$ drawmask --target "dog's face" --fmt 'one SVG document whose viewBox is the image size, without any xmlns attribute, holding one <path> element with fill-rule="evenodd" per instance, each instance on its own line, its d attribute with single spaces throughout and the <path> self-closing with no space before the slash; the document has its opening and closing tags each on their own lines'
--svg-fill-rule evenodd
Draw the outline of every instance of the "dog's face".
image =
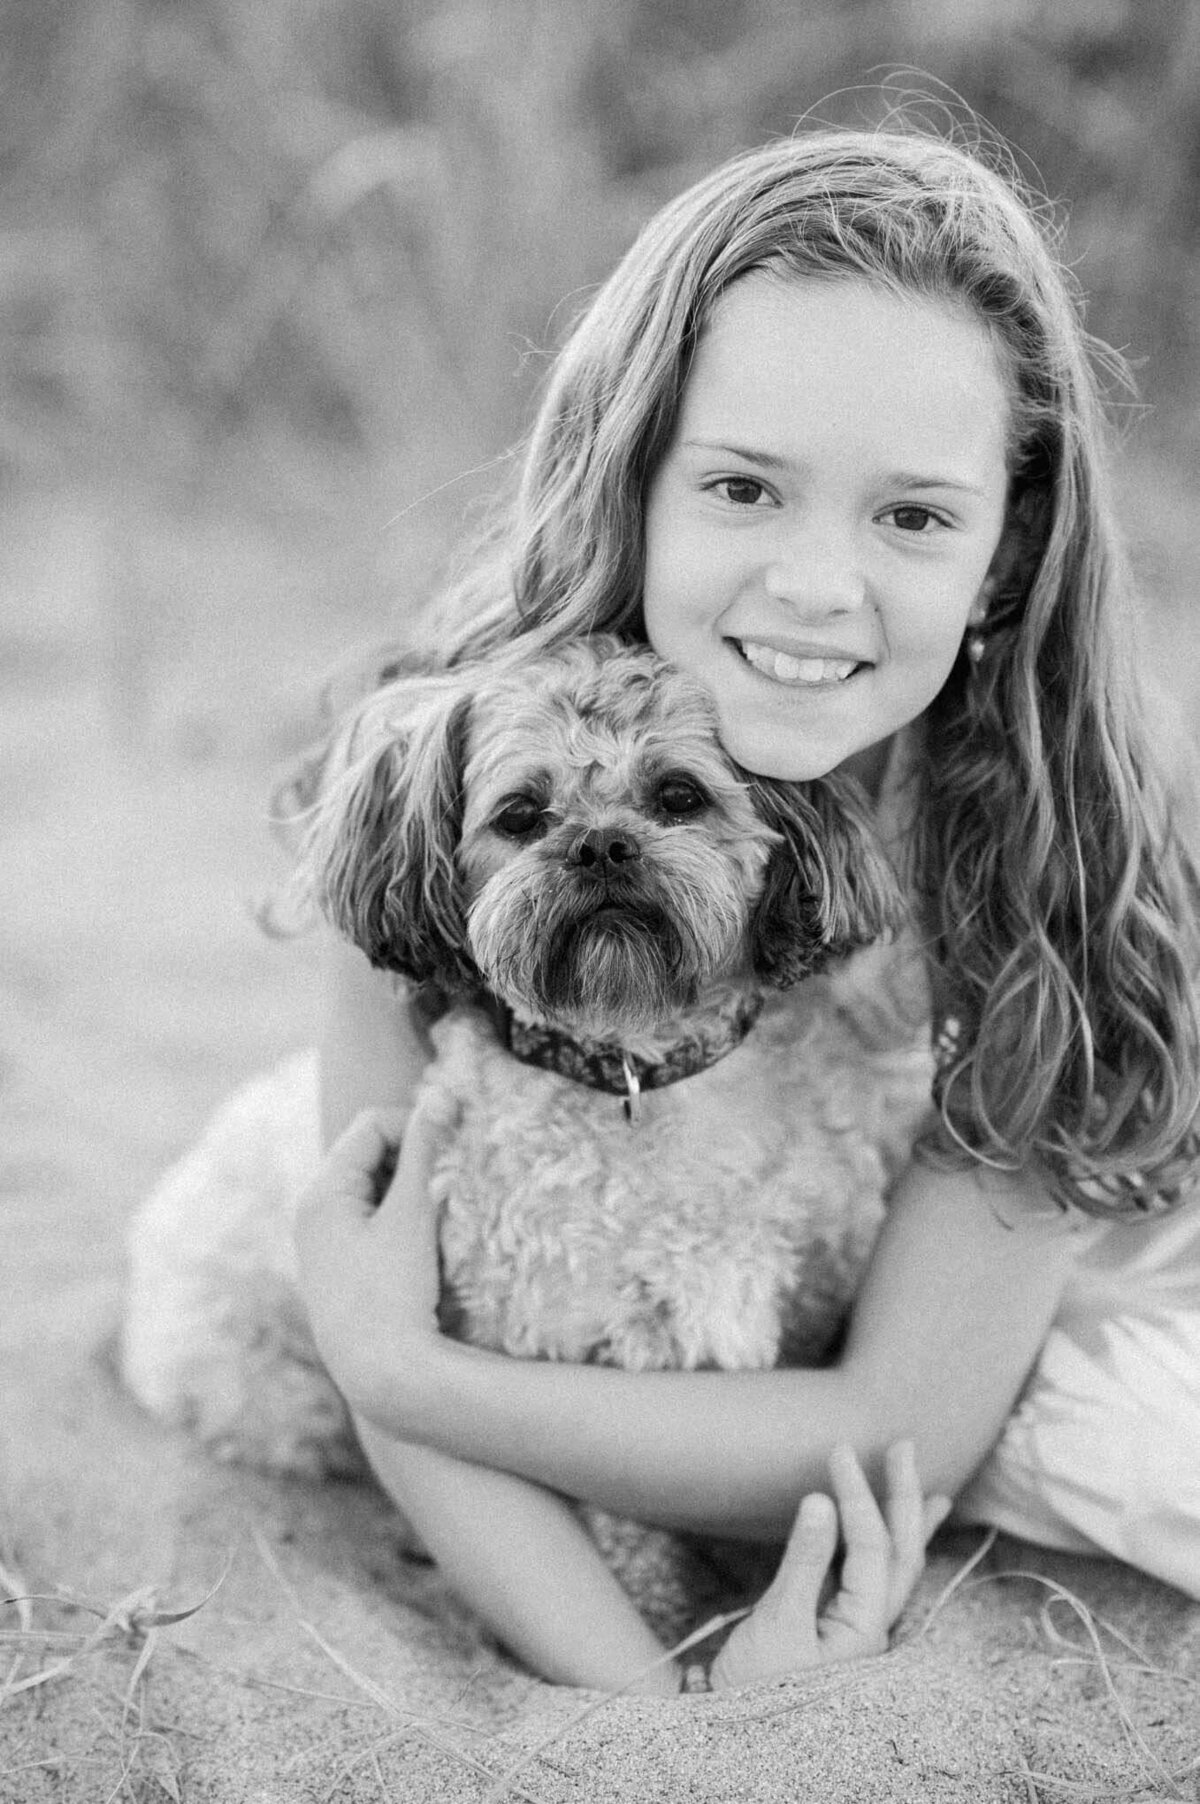
<svg viewBox="0 0 1200 1804">
<path fill-rule="evenodd" d="M 495 992 L 547 1019 L 595 1031 L 646 1025 L 692 1003 L 711 981 L 746 964 L 748 924 L 776 838 L 736 779 L 715 738 L 711 711 L 697 687 L 665 666 L 626 653 L 601 660 L 570 680 L 478 699 L 471 721 L 459 861 L 468 900 L 467 939 L 472 956 Z"/>
<path fill-rule="evenodd" d="M 331 791 L 310 843 L 316 892 L 330 918 L 377 963 L 412 977 L 486 988 L 535 1017 L 602 1037 L 643 1028 L 694 1003 L 710 983 L 729 976 L 779 985 L 793 982 L 827 956 L 867 942 L 900 918 L 895 883 L 853 802 L 830 784 L 789 785 L 751 778 L 730 763 L 716 737 L 714 711 L 703 689 L 650 654 L 599 639 L 582 641 L 533 661 L 465 672 L 459 682 L 441 678 L 422 696 L 412 682 L 397 686 L 408 724 L 397 728 L 386 690 L 370 700 L 359 725 L 369 742 Z"/>
</svg>

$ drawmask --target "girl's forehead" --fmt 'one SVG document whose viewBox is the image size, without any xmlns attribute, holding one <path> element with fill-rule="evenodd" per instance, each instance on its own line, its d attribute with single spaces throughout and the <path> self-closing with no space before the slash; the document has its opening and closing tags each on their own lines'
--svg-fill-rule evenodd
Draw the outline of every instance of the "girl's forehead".
<svg viewBox="0 0 1200 1804">
<path fill-rule="evenodd" d="M 693 359 L 676 428 L 676 444 L 694 441 L 750 450 L 787 461 L 822 455 L 826 439 L 874 462 L 880 453 L 893 456 L 898 471 L 912 463 L 958 467 L 964 479 L 982 477 L 1004 452 L 1010 408 L 1006 379 L 992 333 L 964 302 L 887 290 L 857 277 L 817 278 L 757 270 L 733 283 L 716 302 Z"/>
</svg>

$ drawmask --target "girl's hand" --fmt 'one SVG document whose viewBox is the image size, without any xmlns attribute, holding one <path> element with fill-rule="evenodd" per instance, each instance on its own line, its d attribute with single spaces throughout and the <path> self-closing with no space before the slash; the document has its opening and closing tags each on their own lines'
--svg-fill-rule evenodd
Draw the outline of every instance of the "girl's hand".
<svg viewBox="0 0 1200 1804">
<path fill-rule="evenodd" d="M 814 1666 L 886 1652 L 889 1634 L 923 1571 L 926 1543 L 951 1508 L 948 1498 L 922 1499 L 911 1442 L 899 1442 L 886 1452 L 886 1499 L 881 1512 L 854 1453 L 845 1445 L 834 1450 L 829 1461 L 834 1498 L 814 1492 L 803 1499 L 777 1575 L 751 1614 L 734 1629 L 712 1665 L 711 1683 L 721 1689 L 768 1681 Z M 840 1581 L 823 1608 L 821 1602 L 838 1547 L 839 1529 L 843 1547 Z"/>
<path fill-rule="evenodd" d="M 406 1123 L 394 1113 L 370 1110 L 360 1115 L 330 1148 L 318 1173 L 301 1197 L 295 1228 L 300 1283 L 317 1346 L 334 1379 L 352 1407 L 371 1417 L 385 1397 L 390 1422 L 404 1409 L 405 1377 L 419 1378 L 436 1345 L 439 1282 L 436 1220 L 429 1187 L 441 1147 L 457 1119 L 458 1105 L 442 1090 L 423 1088 Z"/>
</svg>

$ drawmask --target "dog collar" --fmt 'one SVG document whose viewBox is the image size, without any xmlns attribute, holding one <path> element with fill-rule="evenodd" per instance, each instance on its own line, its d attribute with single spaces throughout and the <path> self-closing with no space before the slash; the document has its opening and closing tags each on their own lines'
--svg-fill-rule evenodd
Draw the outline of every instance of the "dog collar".
<svg viewBox="0 0 1200 1804">
<path fill-rule="evenodd" d="M 632 1123 L 640 1118 L 640 1092 L 668 1086 L 709 1069 L 742 1044 L 760 1015 L 764 999 L 760 991 L 739 992 L 654 1061 L 631 1053 L 617 1042 L 580 1042 L 554 1027 L 520 1021 L 504 1003 L 494 1002 L 494 1012 L 505 1048 L 521 1062 L 622 1097 L 626 1118 Z"/>
</svg>

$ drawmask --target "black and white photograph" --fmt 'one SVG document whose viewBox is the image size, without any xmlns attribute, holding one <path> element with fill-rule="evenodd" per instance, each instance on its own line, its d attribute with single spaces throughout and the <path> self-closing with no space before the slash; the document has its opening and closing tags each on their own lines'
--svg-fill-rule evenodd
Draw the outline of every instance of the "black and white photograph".
<svg viewBox="0 0 1200 1804">
<path fill-rule="evenodd" d="M 1200 1804 L 1200 3 L 1171 0 L 0 0 L 0 1389 L 0 1804 Z"/>
</svg>

